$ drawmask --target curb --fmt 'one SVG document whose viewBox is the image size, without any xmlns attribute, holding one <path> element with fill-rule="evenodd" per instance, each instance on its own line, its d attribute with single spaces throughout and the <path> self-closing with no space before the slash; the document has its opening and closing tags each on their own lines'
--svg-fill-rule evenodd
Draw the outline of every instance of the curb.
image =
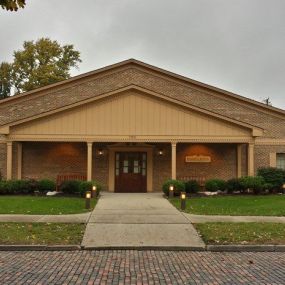
<svg viewBox="0 0 285 285">
<path fill-rule="evenodd" d="M 215 252 L 285 252 L 285 245 L 207 245 L 206 247 L 206 251 Z"/>
<path fill-rule="evenodd" d="M 89 251 L 95 250 L 99 251 L 106 250 L 140 250 L 138 251 L 146 250 L 163 251 L 161 250 L 170 251 L 196 251 L 203 252 L 201 251 L 216 252 L 285 252 L 285 245 L 208 245 L 205 247 L 177 247 L 173 246 L 169 247 L 165 246 L 117 246 L 93 247 L 87 247 L 76 245 L 66 245 L 68 246 L 60 245 L 51 246 L 47 245 L 0 245 L 0 252 L 3 251 L 78 251 L 82 250 Z"/>
<path fill-rule="evenodd" d="M 0 245 L 0 251 L 72 251 L 81 250 L 81 247 L 77 245 L 66 245 L 68 246 L 60 245 L 51 246 L 47 245 Z"/>
<path fill-rule="evenodd" d="M 204 251 L 207 249 L 204 247 L 195 247 L 188 246 L 190 247 L 184 246 L 112 246 L 88 247 L 82 246 L 81 249 L 87 251 L 98 250 L 96 251 L 105 250 L 136 250 L 140 251 L 144 250 L 163 251 L 161 250 L 168 251 Z"/>
</svg>

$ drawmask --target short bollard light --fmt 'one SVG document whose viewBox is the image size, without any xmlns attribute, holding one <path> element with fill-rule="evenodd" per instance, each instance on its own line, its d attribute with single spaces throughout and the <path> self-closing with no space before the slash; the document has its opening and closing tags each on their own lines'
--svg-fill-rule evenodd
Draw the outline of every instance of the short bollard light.
<svg viewBox="0 0 285 285">
<path fill-rule="evenodd" d="M 174 187 L 175 186 L 171 185 L 169 187 L 169 198 L 173 198 L 174 196 Z"/>
<path fill-rule="evenodd" d="M 91 191 L 87 191 L 86 193 L 85 206 L 86 209 L 90 209 L 91 205 L 90 201 L 91 203 Z"/>
<path fill-rule="evenodd" d="M 186 192 L 181 192 L 180 196 L 181 204 L 181 210 L 185 210 L 186 206 Z"/>
<path fill-rule="evenodd" d="M 97 188 L 94 184 L 92 187 L 92 198 L 95 198 L 97 195 Z"/>
</svg>

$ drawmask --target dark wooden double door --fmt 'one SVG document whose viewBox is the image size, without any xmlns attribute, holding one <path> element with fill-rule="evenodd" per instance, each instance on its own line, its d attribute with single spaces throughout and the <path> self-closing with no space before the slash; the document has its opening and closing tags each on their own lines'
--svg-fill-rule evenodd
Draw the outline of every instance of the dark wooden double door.
<svg viewBox="0 0 285 285">
<path fill-rule="evenodd" d="M 147 154 L 144 152 L 117 152 L 115 155 L 115 192 L 135 193 L 146 192 L 147 190 Z"/>
</svg>

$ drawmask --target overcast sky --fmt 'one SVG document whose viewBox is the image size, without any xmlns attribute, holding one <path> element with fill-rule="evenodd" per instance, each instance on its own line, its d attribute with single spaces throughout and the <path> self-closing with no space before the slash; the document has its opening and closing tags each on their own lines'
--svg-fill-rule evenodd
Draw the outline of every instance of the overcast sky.
<svg viewBox="0 0 285 285">
<path fill-rule="evenodd" d="M 21 48 L 23 41 L 28 40 L 35 40 L 41 37 L 49 37 L 63 44 L 74 44 L 75 48 L 81 52 L 82 62 L 77 70 L 73 71 L 73 76 L 130 58 L 134 58 L 211 85 L 260 101 L 269 96 L 274 106 L 285 109 L 285 0 L 97 0 L 47 0 L 27 0 L 26 8 L 17 12 L 8 12 L 0 9 L 0 61 L 11 61 L 13 51 Z"/>
</svg>

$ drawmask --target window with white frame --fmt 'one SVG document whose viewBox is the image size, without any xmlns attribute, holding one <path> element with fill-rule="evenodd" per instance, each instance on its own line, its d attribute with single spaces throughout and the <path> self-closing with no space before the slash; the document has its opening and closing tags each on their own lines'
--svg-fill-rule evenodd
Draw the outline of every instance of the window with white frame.
<svg viewBox="0 0 285 285">
<path fill-rule="evenodd" d="M 277 153 L 276 156 L 276 167 L 282 169 L 284 169 L 285 171 L 285 153 Z"/>
</svg>

